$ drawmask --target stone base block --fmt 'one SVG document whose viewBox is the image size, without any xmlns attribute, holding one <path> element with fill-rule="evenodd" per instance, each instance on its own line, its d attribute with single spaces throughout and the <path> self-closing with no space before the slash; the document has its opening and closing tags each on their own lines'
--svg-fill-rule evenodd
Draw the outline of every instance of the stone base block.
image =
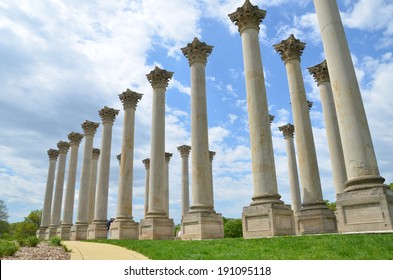
<svg viewBox="0 0 393 280">
<path fill-rule="evenodd" d="M 70 240 L 70 233 L 72 225 L 72 224 L 67 225 L 63 224 L 57 229 L 56 235 L 62 240 Z"/>
<path fill-rule="evenodd" d="M 334 213 L 324 205 L 318 205 L 320 206 L 308 207 L 303 208 L 298 212 L 294 216 L 296 228 L 296 233 L 299 235 L 313 234 L 332 233 L 337 233 L 337 226 L 336 217 Z"/>
<path fill-rule="evenodd" d="M 337 208 L 338 230 L 340 232 L 356 232 L 379 231 L 393 231 L 393 191 L 385 187 L 378 187 L 375 188 L 345 192 L 337 195 Z"/>
<path fill-rule="evenodd" d="M 45 240 L 49 240 L 53 237 L 56 236 L 57 226 L 51 226 L 53 225 L 49 226 L 46 230 L 45 236 Z"/>
<path fill-rule="evenodd" d="M 280 203 L 265 203 L 257 205 L 253 205 L 243 208 L 242 218 L 243 238 L 256 238 L 274 236 L 291 235 L 295 235 L 294 224 L 294 219 L 293 212 L 290 206 Z"/>
<path fill-rule="evenodd" d="M 36 232 L 36 237 L 42 240 L 45 239 L 46 235 L 46 231 L 48 227 L 39 227 L 39 228 Z"/>
<path fill-rule="evenodd" d="M 181 226 L 182 230 L 181 239 L 184 240 L 194 240 L 213 239 L 217 239 L 224 238 L 224 231 L 222 215 L 218 213 L 212 212 L 191 212 L 184 215 Z"/>
<path fill-rule="evenodd" d="M 139 224 L 134 222 L 133 220 L 121 220 L 115 219 L 117 220 L 113 221 L 110 227 L 110 231 L 109 236 L 110 239 L 116 239 L 120 240 L 127 239 L 134 239 L 134 240 L 139 238 Z"/>
<path fill-rule="evenodd" d="M 69 240 L 75 241 L 76 240 L 86 240 L 87 238 L 87 234 L 88 224 L 86 223 L 80 223 L 76 222 L 71 228 L 70 231 Z"/>
<path fill-rule="evenodd" d="M 139 226 L 139 240 L 170 240 L 174 239 L 174 226 L 173 219 L 163 218 L 153 217 L 155 218 L 150 218 L 142 219 Z"/>
<path fill-rule="evenodd" d="M 87 239 L 107 239 L 108 235 L 107 226 L 107 222 L 105 221 L 98 221 L 94 222 L 88 226 L 87 235 Z"/>
</svg>

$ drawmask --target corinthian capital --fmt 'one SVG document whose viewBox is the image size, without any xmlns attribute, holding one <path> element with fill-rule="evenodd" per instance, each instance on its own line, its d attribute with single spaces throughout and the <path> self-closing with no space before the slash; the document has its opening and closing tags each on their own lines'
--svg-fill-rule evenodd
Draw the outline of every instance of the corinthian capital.
<svg viewBox="0 0 393 280">
<path fill-rule="evenodd" d="M 121 94 L 119 94 L 119 99 L 121 100 L 124 109 L 129 108 L 131 108 L 135 110 L 137 106 L 137 104 L 140 100 L 142 98 L 143 94 L 138 93 L 130 90 L 131 89 L 127 89 L 126 91 Z"/>
<path fill-rule="evenodd" d="M 259 32 L 259 26 L 263 19 L 265 18 L 266 14 L 266 10 L 262 10 L 257 7 L 259 6 L 253 5 L 252 5 L 250 1 L 246 0 L 242 7 L 236 8 L 238 9 L 234 12 L 229 14 L 228 15 L 230 19 L 234 24 L 238 26 L 238 29 L 240 33 L 245 29 L 248 28 L 253 28 L 258 30 Z"/>
<path fill-rule="evenodd" d="M 100 153 L 100 149 L 96 148 L 93 148 L 92 153 L 92 159 L 98 160 L 99 158 Z"/>
<path fill-rule="evenodd" d="M 147 158 L 143 160 L 142 161 L 145 167 L 145 169 L 149 169 L 150 167 L 150 160 L 151 159 Z"/>
<path fill-rule="evenodd" d="M 271 125 L 273 121 L 274 121 L 275 117 L 274 115 L 270 115 L 269 113 L 269 120 Z"/>
<path fill-rule="evenodd" d="M 323 61 L 323 62 L 319 64 L 308 68 L 309 73 L 313 76 L 314 80 L 316 81 L 318 86 L 322 83 L 325 82 L 330 82 L 330 78 L 329 76 L 327 64 L 326 60 Z"/>
<path fill-rule="evenodd" d="M 79 133 L 73 132 L 72 132 L 68 134 L 68 138 L 70 141 L 70 145 L 76 145 L 80 146 L 79 145 L 82 140 L 84 136 L 84 135 Z"/>
<path fill-rule="evenodd" d="M 170 160 L 173 155 L 172 153 L 165 152 L 165 159 L 166 163 L 169 163 Z"/>
<path fill-rule="evenodd" d="M 49 159 L 50 160 L 57 160 L 59 155 L 59 151 L 54 149 L 49 149 L 47 152 Z"/>
<path fill-rule="evenodd" d="M 113 124 L 114 120 L 115 121 L 116 117 L 119 113 L 119 110 L 107 107 L 106 105 L 104 108 L 99 111 L 99 114 L 101 118 L 103 123 L 108 123 Z"/>
<path fill-rule="evenodd" d="M 195 62 L 200 62 L 206 64 L 207 62 L 207 57 L 211 54 L 213 47 L 213 46 L 208 45 L 204 42 L 201 42 L 195 37 L 192 43 L 188 43 L 186 47 L 182 48 L 181 49 L 184 55 L 189 61 L 190 65 Z"/>
<path fill-rule="evenodd" d="M 63 141 L 59 141 L 57 144 L 57 146 L 59 150 L 59 154 L 66 154 L 68 151 L 70 147 L 70 144 L 67 142 Z"/>
<path fill-rule="evenodd" d="M 276 51 L 280 54 L 281 58 L 284 62 L 285 64 L 288 60 L 292 59 L 296 59 L 300 61 L 300 58 L 302 54 L 306 44 L 295 38 L 293 34 L 291 34 L 286 40 L 282 40 L 280 43 L 273 45 Z"/>
<path fill-rule="evenodd" d="M 169 81 L 172 77 L 173 76 L 173 72 L 170 72 L 166 70 L 160 69 L 160 68 L 156 66 L 150 73 L 146 75 L 148 80 L 151 84 L 153 88 L 166 88 L 168 85 Z"/>
<path fill-rule="evenodd" d="M 98 127 L 99 127 L 99 123 L 96 123 L 86 120 L 81 126 L 83 130 L 85 135 L 90 135 L 94 136 Z"/>
<path fill-rule="evenodd" d="M 188 157 L 190 153 L 191 149 L 191 146 L 187 145 L 183 145 L 178 147 L 177 148 L 180 153 L 181 157 Z"/>
<path fill-rule="evenodd" d="M 289 123 L 283 126 L 278 127 L 281 132 L 282 132 L 285 139 L 292 138 L 293 138 L 294 134 L 294 126 L 291 124 Z"/>
</svg>

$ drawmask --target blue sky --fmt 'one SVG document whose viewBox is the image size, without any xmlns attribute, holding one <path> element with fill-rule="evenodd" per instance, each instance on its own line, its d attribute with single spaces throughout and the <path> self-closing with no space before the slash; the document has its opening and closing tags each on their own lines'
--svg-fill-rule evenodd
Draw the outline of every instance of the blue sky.
<svg viewBox="0 0 393 280">
<path fill-rule="evenodd" d="M 210 150 L 217 151 L 213 164 L 215 210 L 227 217 L 241 217 L 242 207 L 249 205 L 252 195 L 250 152 L 241 42 L 236 26 L 230 21 L 227 15 L 243 4 L 244 0 L 150 0 L 86 1 L 68 0 L 24 1 L 2 0 L 0 6 L 0 199 L 4 200 L 9 210 L 11 222 L 20 221 L 33 210 L 42 208 L 48 167 L 47 149 L 56 147 L 58 141 L 65 140 L 71 131 L 82 132 L 81 125 L 85 120 L 100 122 L 98 111 L 105 106 L 121 109 L 113 130 L 108 217 L 116 215 L 119 169 L 116 155 L 120 153 L 123 118 L 122 105 L 117 96 L 128 88 L 144 94 L 136 110 L 133 197 L 133 217 L 138 222 L 143 214 L 145 172 L 142 159 L 149 157 L 150 143 L 152 90 L 146 76 L 156 65 L 174 73 L 166 94 L 166 151 L 174 154 L 170 163 L 170 217 L 180 223 L 181 159 L 176 147 L 190 142 L 190 68 L 180 49 L 196 37 L 214 47 L 206 65 L 207 97 Z M 321 63 L 324 55 L 312 0 L 253 0 L 253 4 L 268 11 L 261 26 L 260 39 L 270 113 L 276 117 L 271 127 L 279 192 L 286 203 L 290 203 L 289 183 L 284 140 L 277 127 L 292 121 L 285 65 L 272 46 L 292 34 L 306 44 L 301 63 L 308 99 L 315 103 L 310 113 L 311 117 L 324 198 L 334 202 L 335 196 L 318 88 L 306 68 Z M 393 94 L 393 0 L 338 0 L 339 6 L 362 93 L 381 174 L 388 183 L 392 182 L 393 136 Z M 83 145 L 82 141 L 79 152 L 75 208 L 77 204 Z M 102 124 L 95 137 L 94 147 L 100 148 Z"/>
</svg>

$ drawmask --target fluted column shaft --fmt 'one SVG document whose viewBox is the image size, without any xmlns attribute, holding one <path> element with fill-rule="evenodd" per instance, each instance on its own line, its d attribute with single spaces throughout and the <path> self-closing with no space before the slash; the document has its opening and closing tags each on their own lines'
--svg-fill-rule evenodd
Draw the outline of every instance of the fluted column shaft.
<svg viewBox="0 0 393 280">
<path fill-rule="evenodd" d="M 183 217 L 188 213 L 189 209 L 189 156 L 191 148 L 190 146 L 186 145 L 182 145 L 177 148 L 180 153 L 182 160 L 182 180 L 181 201 L 181 209 L 182 217 Z"/>
<path fill-rule="evenodd" d="M 326 61 L 313 67 L 307 68 L 317 82 L 319 88 L 321 101 L 325 123 L 329 150 L 334 183 L 336 194 L 344 192 L 345 187 L 345 183 L 347 179 L 344 156 L 342 146 L 341 139 L 335 106 L 328 71 Z"/>
<path fill-rule="evenodd" d="M 151 159 L 147 158 L 143 160 L 143 163 L 145 167 L 146 172 L 145 185 L 145 191 L 144 208 L 144 218 L 146 218 L 148 212 L 149 200 L 149 185 L 150 167 L 150 160 Z"/>
<path fill-rule="evenodd" d="M 61 224 L 71 226 L 73 222 L 74 199 L 75 195 L 75 188 L 77 168 L 79 147 L 80 143 L 84 136 L 82 134 L 71 132 L 68 136 L 70 143 L 70 155 L 68 172 L 67 179 L 66 190 L 64 202 L 63 216 Z"/>
<path fill-rule="evenodd" d="M 60 221 L 62 202 L 63 193 L 64 181 L 66 162 L 66 158 L 68 150 L 70 146 L 68 142 L 61 141 L 57 144 L 59 151 L 59 157 L 57 173 L 56 177 L 56 181 L 55 192 L 53 202 L 51 222 L 51 227 L 57 227 L 60 225 Z"/>
<path fill-rule="evenodd" d="M 85 136 L 84 151 L 83 155 L 82 164 L 80 184 L 78 204 L 77 217 L 76 224 L 88 224 L 88 209 L 89 203 L 90 181 L 91 171 L 92 155 L 94 136 L 95 132 L 99 125 L 98 123 L 94 123 L 86 121 L 82 126 L 84 130 Z"/>
<path fill-rule="evenodd" d="M 49 157 L 49 165 L 45 192 L 44 203 L 42 213 L 41 223 L 40 227 L 45 228 L 49 226 L 51 219 L 51 212 L 52 202 L 55 174 L 56 164 L 59 154 L 58 150 L 51 149 L 47 151 L 47 153 Z"/>
<path fill-rule="evenodd" d="M 287 125 L 279 127 L 280 131 L 282 131 L 285 139 L 286 145 L 286 150 L 288 161 L 289 180 L 290 186 L 292 206 L 292 210 L 296 213 L 301 209 L 301 198 L 299 180 L 294 144 L 293 136 L 294 132 L 294 126 L 288 123 Z"/>
<path fill-rule="evenodd" d="M 88 223 L 90 224 L 92 223 L 94 218 L 95 200 L 96 191 L 97 179 L 98 163 L 100 152 L 100 150 L 94 148 L 92 152 L 92 160 L 90 178 L 89 185 L 89 192 L 88 213 Z"/>
<path fill-rule="evenodd" d="M 249 21 L 244 19 L 243 16 L 239 17 L 234 13 L 229 15 L 232 21 L 238 25 L 242 41 L 245 77 L 248 113 L 250 136 L 251 157 L 253 182 L 253 200 L 252 204 L 258 204 L 271 201 L 279 201 L 278 191 L 275 167 L 272 140 L 270 126 L 270 118 L 268 112 L 268 107 L 261 55 L 258 35 L 260 21 L 264 18 L 264 14 L 256 14 L 250 17 Z M 262 13 L 264 11 L 258 10 Z"/>
<path fill-rule="evenodd" d="M 107 219 L 108 197 L 109 182 L 110 164 L 112 133 L 113 124 L 117 115 L 118 115 L 119 111 L 105 106 L 104 108 L 99 111 L 100 116 L 102 120 L 103 127 L 102 134 L 100 154 L 101 158 L 99 162 L 99 172 L 98 183 L 96 193 L 95 213 L 94 218 L 94 222 L 106 223 Z"/>
<path fill-rule="evenodd" d="M 323 204 L 323 198 L 315 147 L 314 142 L 308 104 L 306 97 L 300 62 L 300 57 L 303 51 L 305 44 L 296 39 L 292 34 L 289 38 L 274 46 L 276 50 L 280 55 L 285 64 L 287 75 L 294 122 L 298 137 L 296 139 L 299 163 L 300 180 L 303 193 L 303 206 L 318 204 Z"/>
<path fill-rule="evenodd" d="M 151 83 L 153 88 L 152 122 L 151 139 L 152 139 L 150 156 L 149 197 L 149 208 L 147 217 L 159 217 L 166 218 L 165 193 L 165 185 L 166 187 L 165 178 L 165 94 L 169 79 L 172 77 L 173 73 L 156 67 L 151 73 L 146 76 Z"/>
<path fill-rule="evenodd" d="M 135 112 L 138 101 L 142 98 L 142 94 L 137 93 L 127 89 L 128 90 L 119 95 L 119 97 L 123 104 L 124 112 L 124 117 L 122 141 L 122 147 L 120 161 L 120 175 L 118 193 L 118 204 L 116 220 L 121 219 L 132 220 L 132 194 L 133 172 L 134 143 L 134 134 Z"/>
<path fill-rule="evenodd" d="M 341 137 L 346 169 L 348 179 L 345 191 L 381 186 L 385 179 L 380 176 L 378 166 L 372 141 L 361 95 L 353 64 L 340 15 L 336 1 L 313 0 L 319 24 L 320 29 L 330 77 Z"/>
</svg>

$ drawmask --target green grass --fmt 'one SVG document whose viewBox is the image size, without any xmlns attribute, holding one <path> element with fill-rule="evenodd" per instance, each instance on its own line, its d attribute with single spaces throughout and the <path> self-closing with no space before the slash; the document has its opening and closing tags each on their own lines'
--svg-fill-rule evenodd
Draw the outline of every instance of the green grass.
<svg viewBox="0 0 393 280">
<path fill-rule="evenodd" d="M 174 240 L 93 240 L 93 242 L 98 242 L 116 245 L 139 252 L 152 259 L 159 260 L 389 260 L 393 259 L 393 234 L 360 234 L 346 235 L 336 234 L 330 235 L 295 236 L 253 239 L 230 238 L 217 240 L 188 241 Z"/>
<path fill-rule="evenodd" d="M 7 256 L 11 256 L 15 254 L 19 248 L 15 243 L 15 242 L 10 241 L 0 240 L 0 257 Z"/>
</svg>

